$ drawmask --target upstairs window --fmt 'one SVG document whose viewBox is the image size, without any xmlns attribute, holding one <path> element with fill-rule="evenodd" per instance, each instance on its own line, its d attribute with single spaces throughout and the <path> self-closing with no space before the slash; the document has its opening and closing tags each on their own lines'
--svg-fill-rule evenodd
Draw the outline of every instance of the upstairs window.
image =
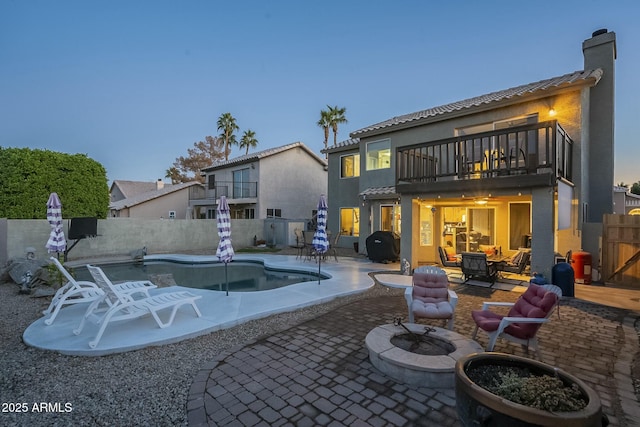
<svg viewBox="0 0 640 427">
<path fill-rule="evenodd" d="M 215 188 L 215 175 L 213 174 L 207 176 L 208 184 L 208 189 L 212 190 L 213 189 Z"/>
<path fill-rule="evenodd" d="M 373 170 L 391 168 L 391 160 L 390 139 L 383 140 L 368 143 L 366 147 L 366 170 Z"/>
<path fill-rule="evenodd" d="M 267 209 L 267 217 L 269 218 L 273 218 L 275 217 L 280 218 L 282 217 L 281 213 L 281 209 Z"/>
<path fill-rule="evenodd" d="M 250 197 L 249 176 L 249 168 L 233 171 L 233 198 L 246 198 Z"/>
<path fill-rule="evenodd" d="M 350 155 L 341 156 L 341 173 L 340 178 L 347 178 L 356 177 L 360 176 L 360 154 L 352 154 Z"/>
</svg>

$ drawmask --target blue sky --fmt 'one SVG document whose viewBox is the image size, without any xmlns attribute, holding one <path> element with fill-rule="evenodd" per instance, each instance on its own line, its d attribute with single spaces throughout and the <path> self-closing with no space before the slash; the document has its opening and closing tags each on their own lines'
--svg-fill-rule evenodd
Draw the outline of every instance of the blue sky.
<svg viewBox="0 0 640 427">
<path fill-rule="evenodd" d="M 616 183 L 640 181 L 638 136 L 640 92 L 637 74 L 640 70 L 640 3 L 634 0 L 604 2 L 591 0 L 542 2 L 478 1 L 228 1 L 68 1 L 0 0 L 0 146 L 40 148 L 69 153 L 84 153 L 105 166 L 108 179 L 152 181 L 162 177 L 175 160 L 207 135 L 217 135 L 216 119 L 228 111 L 236 118 L 241 131 L 254 130 L 261 150 L 301 140 L 319 155 L 324 134 L 316 124 L 320 111 L 329 104 L 347 108 L 347 124 L 340 126 L 338 140 L 347 139 L 349 132 L 396 116 L 583 69 L 582 42 L 600 27 L 616 32 L 618 56 L 616 64 Z M 231 156 L 245 154 L 235 147 Z"/>
</svg>

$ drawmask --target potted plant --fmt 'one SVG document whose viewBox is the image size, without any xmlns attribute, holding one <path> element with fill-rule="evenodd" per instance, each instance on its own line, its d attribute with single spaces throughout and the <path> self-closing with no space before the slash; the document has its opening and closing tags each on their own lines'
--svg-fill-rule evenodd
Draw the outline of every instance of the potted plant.
<svg viewBox="0 0 640 427">
<path fill-rule="evenodd" d="M 535 360 L 501 353 L 488 352 L 471 354 L 458 360 L 455 369 L 456 407 L 459 419 L 464 426 L 546 426 L 579 427 L 588 426 L 598 427 L 608 425 L 608 419 L 603 415 L 600 399 L 593 389 L 577 378 L 563 370 Z"/>
</svg>

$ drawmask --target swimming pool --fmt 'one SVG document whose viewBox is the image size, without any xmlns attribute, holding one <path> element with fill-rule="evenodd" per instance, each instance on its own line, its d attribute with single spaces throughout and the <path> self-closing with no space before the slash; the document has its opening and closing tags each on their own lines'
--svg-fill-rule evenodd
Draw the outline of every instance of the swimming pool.
<svg viewBox="0 0 640 427">
<path fill-rule="evenodd" d="M 175 284 L 186 287 L 220 291 L 225 291 L 225 268 L 223 263 L 212 261 L 195 262 L 168 260 L 146 260 L 142 263 L 131 262 L 127 263 L 99 264 L 107 276 L 114 282 L 136 280 L 148 280 L 160 286 L 164 284 Z M 284 287 L 292 284 L 318 280 L 318 273 L 300 270 L 268 268 L 261 261 L 243 260 L 230 262 L 227 269 L 229 284 L 229 291 L 238 292 L 248 292 L 268 290 Z M 93 280 L 86 267 L 82 266 L 74 269 L 76 280 Z M 319 279 L 326 279 L 330 276 L 321 274 Z"/>
</svg>

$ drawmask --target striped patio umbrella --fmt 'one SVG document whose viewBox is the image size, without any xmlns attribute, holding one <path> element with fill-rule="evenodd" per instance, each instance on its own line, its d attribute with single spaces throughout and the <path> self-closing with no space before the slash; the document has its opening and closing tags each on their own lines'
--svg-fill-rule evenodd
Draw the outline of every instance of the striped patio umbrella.
<svg viewBox="0 0 640 427">
<path fill-rule="evenodd" d="M 47 219 L 51 227 L 51 230 L 49 238 L 45 246 L 49 253 L 57 253 L 64 252 L 66 248 L 66 241 L 62 227 L 63 223 L 61 210 L 62 206 L 58 194 L 54 192 L 50 194 L 47 204 Z"/>
<path fill-rule="evenodd" d="M 312 241 L 312 245 L 318 255 L 318 283 L 320 283 L 320 270 L 322 255 L 330 248 L 326 231 L 327 217 L 327 211 L 328 209 L 326 200 L 324 195 L 321 195 L 318 205 L 317 214 L 317 227 Z"/>
<path fill-rule="evenodd" d="M 229 285 L 228 280 L 227 267 L 228 263 L 232 261 L 234 254 L 234 252 L 231 241 L 230 210 L 225 196 L 221 196 L 220 199 L 217 210 L 217 226 L 219 239 L 219 243 L 217 248 L 216 255 L 225 265 L 226 294 L 228 297 L 228 289 Z"/>
</svg>

